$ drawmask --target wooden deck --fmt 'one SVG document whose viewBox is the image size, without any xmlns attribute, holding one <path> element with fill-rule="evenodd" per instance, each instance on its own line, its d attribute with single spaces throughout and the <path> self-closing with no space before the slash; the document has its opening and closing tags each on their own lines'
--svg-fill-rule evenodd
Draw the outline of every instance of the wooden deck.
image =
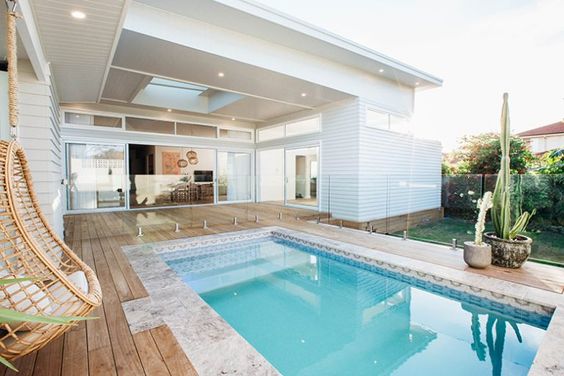
<svg viewBox="0 0 564 376">
<path fill-rule="evenodd" d="M 73 215 L 65 217 L 65 240 L 97 273 L 101 283 L 104 296 L 104 305 L 93 313 L 98 319 L 82 323 L 43 349 L 16 361 L 20 376 L 35 375 L 66 375 L 70 376 L 97 375 L 196 375 L 195 371 L 167 326 L 160 327 L 132 335 L 121 306 L 122 302 L 146 296 L 146 291 L 121 250 L 121 246 L 253 228 L 269 225 L 278 225 L 376 249 L 415 258 L 458 269 L 466 269 L 459 252 L 443 247 L 410 241 L 402 241 L 383 236 L 325 225 L 319 225 L 305 220 L 318 214 L 306 210 L 286 208 L 274 205 L 252 204 L 248 205 L 225 205 L 204 207 Z M 560 293 L 564 292 L 564 271 L 557 268 L 528 262 L 521 270 L 509 270 L 492 267 L 482 271 L 470 271 Z M 0 368 L 0 375 L 17 375 L 11 371 Z M 145 236 L 136 238 L 138 225 L 142 227 Z M 180 232 L 174 232 L 174 223 L 180 223 Z M 238 216 L 238 226 L 232 225 L 233 216 Z M 202 229 L 202 223 L 205 218 L 210 228 Z M 255 223 L 255 215 L 259 215 L 259 223 Z"/>
</svg>

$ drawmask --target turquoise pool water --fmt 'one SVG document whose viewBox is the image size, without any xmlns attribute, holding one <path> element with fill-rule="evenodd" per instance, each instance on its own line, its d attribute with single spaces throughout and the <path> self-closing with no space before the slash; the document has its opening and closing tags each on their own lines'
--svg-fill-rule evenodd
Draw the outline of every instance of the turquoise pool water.
<svg viewBox="0 0 564 376">
<path fill-rule="evenodd" d="M 549 317 L 533 314 L 354 261 L 277 238 L 266 238 L 259 240 L 206 249 L 196 252 L 177 252 L 163 256 L 166 262 L 218 313 L 284 375 L 526 375 L 548 324 Z"/>
</svg>

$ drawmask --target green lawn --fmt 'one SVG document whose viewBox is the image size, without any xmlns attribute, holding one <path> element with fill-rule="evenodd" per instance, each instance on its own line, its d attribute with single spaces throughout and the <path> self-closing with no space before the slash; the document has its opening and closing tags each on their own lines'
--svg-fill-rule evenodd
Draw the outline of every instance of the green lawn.
<svg viewBox="0 0 564 376">
<path fill-rule="evenodd" d="M 424 240 L 451 244 L 453 238 L 457 239 L 459 245 L 462 246 L 464 241 L 473 240 L 474 226 L 474 222 L 462 219 L 454 218 L 444 218 L 443 220 L 409 229 L 409 238 L 426 241 Z M 548 231 L 532 231 L 525 234 L 533 239 L 532 257 L 537 259 L 546 260 L 559 263 L 564 264 L 564 234 Z M 491 231 L 491 225 L 487 225 L 485 231 Z M 395 234 L 401 236 L 401 231 Z"/>
</svg>

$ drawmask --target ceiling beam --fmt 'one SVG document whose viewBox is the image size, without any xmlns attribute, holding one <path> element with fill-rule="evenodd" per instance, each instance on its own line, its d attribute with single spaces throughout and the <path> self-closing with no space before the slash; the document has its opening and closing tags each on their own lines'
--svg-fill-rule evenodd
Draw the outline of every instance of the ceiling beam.
<svg viewBox="0 0 564 376">
<path fill-rule="evenodd" d="M 103 91 L 105 87 L 112 61 L 116 50 L 126 17 L 129 6 L 131 4 L 131 0 L 125 0 L 121 13 L 120 18 L 115 34 L 114 39 L 110 53 L 107 61 L 105 70 L 99 91 L 97 102 L 101 102 Z"/>
</svg>

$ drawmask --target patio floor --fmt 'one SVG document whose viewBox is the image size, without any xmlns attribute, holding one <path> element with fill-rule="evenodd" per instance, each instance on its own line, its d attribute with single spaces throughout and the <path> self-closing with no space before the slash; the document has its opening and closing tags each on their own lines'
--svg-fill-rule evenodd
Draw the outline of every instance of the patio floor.
<svg viewBox="0 0 564 376">
<path fill-rule="evenodd" d="M 458 269 L 465 269 L 460 252 L 443 247 L 347 229 L 340 229 L 334 226 L 320 225 L 304 220 L 318 214 L 307 210 L 286 208 L 274 205 L 254 204 L 203 207 L 74 215 L 65 216 L 66 241 L 98 274 L 104 295 L 104 305 L 92 314 L 99 318 L 81 324 L 43 349 L 16 361 L 20 376 L 35 375 L 197 375 L 190 362 L 176 341 L 169 329 L 165 326 L 132 335 L 120 303 L 146 296 L 146 291 L 121 250 L 121 246 L 233 231 L 270 225 L 277 225 L 322 236 L 431 262 Z M 524 267 L 518 270 L 510 270 L 493 267 L 480 271 L 475 269 L 470 271 L 563 294 L 564 288 L 564 270 L 553 267 L 529 262 Z M 144 237 L 136 237 L 138 224 L 143 227 Z M 0 367 L 0 375 L 17 375 Z M 237 216 L 239 223 L 236 227 L 231 222 L 232 216 Z M 180 223 L 180 232 L 174 232 L 174 223 Z M 209 229 L 203 229 L 201 224 L 206 218 Z M 259 223 L 254 222 L 254 215 L 259 215 Z M 277 218 L 281 211 L 282 219 Z"/>
</svg>

